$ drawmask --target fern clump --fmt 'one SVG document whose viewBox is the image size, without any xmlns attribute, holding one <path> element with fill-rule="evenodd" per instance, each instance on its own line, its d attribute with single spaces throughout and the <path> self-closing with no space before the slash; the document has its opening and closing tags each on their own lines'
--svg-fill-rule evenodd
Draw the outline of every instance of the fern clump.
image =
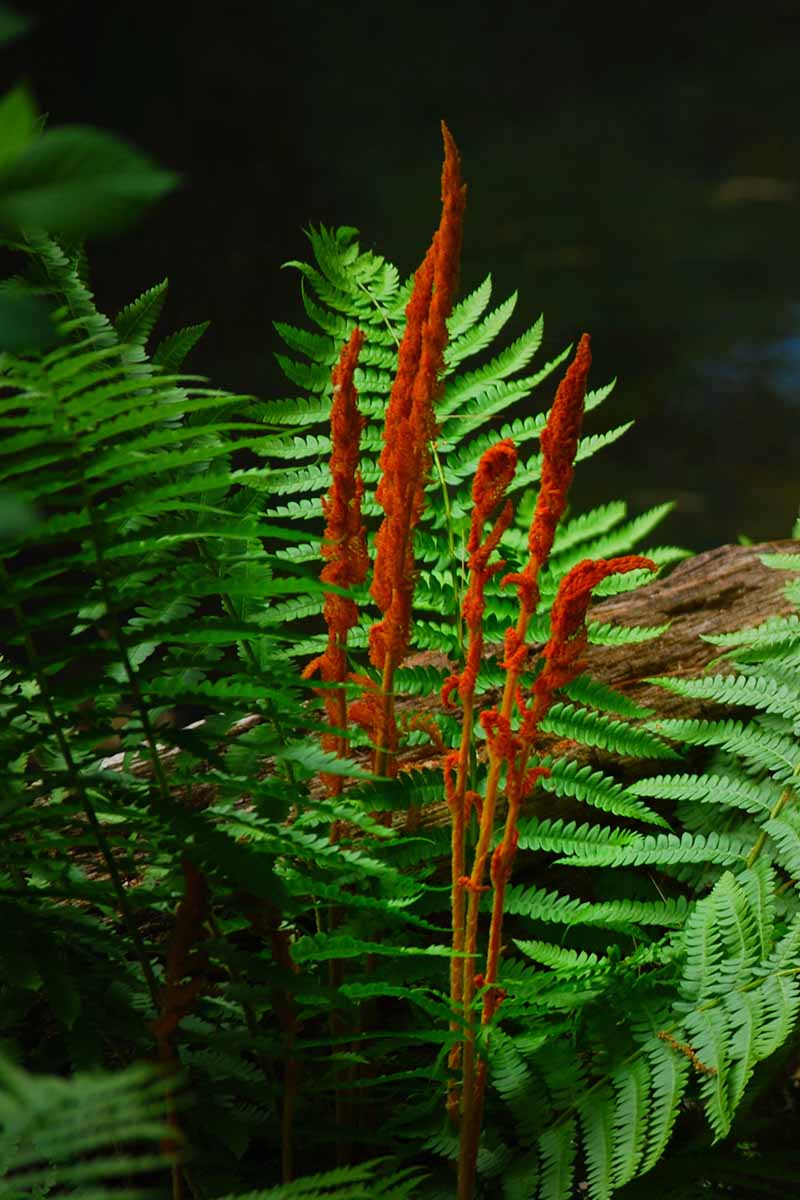
<svg viewBox="0 0 800 1200">
<path fill-rule="evenodd" d="M 543 332 L 541 318 L 505 349 L 497 346 L 517 296 L 491 307 L 491 278 L 455 301 L 464 194 L 457 148 L 446 128 L 442 216 L 429 250 L 411 279 L 357 241 L 355 229 L 310 229 L 314 264 L 296 262 L 309 329 L 278 324 L 281 366 L 298 395 L 265 401 L 215 390 L 182 366 L 206 327 L 196 324 L 153 342 L 168 290 L 164 280 L 109 320 L 94 303 L 81 246 L 31 229 L 15 237 L 15 294 L 44 297 L 55 315 L 55 341 L 0 357 L 0 485 L 17 505 L 1 544 L 3 656 L 0 668 L 2 993 L 5 1053 L 39 1074 L 2 1066 L 3 1185 L 13 1195 L 74 1183 L 99 1200 L 135 1190 L 138 1177 L 171 1178 L 172 1196 L 232 1195 L 231 1178 L 252 1196 L 486 1197 L 602 1200 L 658 1166 L 683 1108 L 699 1101 L 714 1139 L 726 1136 L 760 1065 L 789 1041 L 797 1021 L 799 831 L 793 813 L 797 757 L 796 618 L 781 618 L 735 639 L 734 667 L 700 679 L 659 681 L 681 694 L 755 712 L 750 719 L 664 721 L 584 672 L 587 644 L 635 648 L 665 627 L 613 627 L 591 620 L 590 597 L 640 587 L 684 552 L 646 543 L 669 505 L 630 518 L 622 500 L 574 515 L 567 502 L 574 464 L 615 442 L 627 427 L 587 435 L 581 425 L 612 389 L 588 389 L 589 337 L 534 370 Z M 557 370 L 560 382 L 541 413 L 513 411 Z M 712 747 L 708 769 L 689 772 L 681 746 Z M 610 763 L 627 759 L 650 765 L 629 784 Z M 120 1162 L 107 1156 L 126 1139 L 137 1143 Z M 115 1118 L 88 1136 L 105 1104 Z M 157 1058 L 159 1075 L 129 1065 Z"/>
</svg>

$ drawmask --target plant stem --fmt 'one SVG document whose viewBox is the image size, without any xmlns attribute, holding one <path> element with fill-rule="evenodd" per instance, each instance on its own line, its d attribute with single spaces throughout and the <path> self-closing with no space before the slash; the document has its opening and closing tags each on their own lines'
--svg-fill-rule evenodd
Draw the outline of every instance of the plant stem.
<svg viewBox="0 0 800 1200">
<path fill-rule="evenodd" d="M 456 781 L 451 804 L 451 885 L 452 957 L 450 963 L 450 997 L 453 1014 L 450 1024 L 451 1032 L 456 1034 L 462 1024 L 463 988 L 463 960 L 466 906 L 462 880 L 465 874 L 465 844 L 467 821 L 466 792 L 473 732 L 474 692 L 470 691 L 463 701 L 462 728 L 457 767 Z M 459 1087 L 452 1080 L 448 1090 L 447 1110 L 453 1123 L 458 1123 Z M 449 1055 L 448 1064 L 452 1072 L 457 1071 L 462 1055 L 461 1041 L 455 1041 Z"/>
<path fill-rule="evenodd" d="M 477 952 L 478 917 L 487 857 L 493 832 L 499 782 L 504 761 L 489 742 L 490 763 L 472 872 L 469 881 L 463 950 L 465 954 L 462 970 L 462 1001 L 464 1025 L 462 1079 L 462 1132 L 459 1161 L 458 1200 L 473 1200 L 479 1129 L 475 1122 L 477 1095 L 475 1088 L 475 1034 L 472 1007 L 475 990 L 474 980 Z M 507 671 L 500 711 L 500 720 L 509 722 L 520 672 L 510 665 Z M 532 614 L 522 603 L 515 631 L 516 645 L 522 645 Z"/>
<path fill-rule="evenodd" d="M 767 835 L 766 831 L 762 829 L 745 862 L 746 869 L 752 867 L 759 855 L 766 841 Z M 794 795 L 792 787 L 786 786 L 781 793 L 778 799 L 770 812 L 770 819 L 775 819 Z M 793 770 L 794 777 L 800 775 L 800 763 Z"/>
<path fill-rule="evenodd" d="M 394 700 L 393 689 L 395 665 L 391 655 L 387 651 L 384 662 L 381 684 L 381 723 L 378 732 L 378 739 L 374 759 L 374 773 L 379 776 L 386 776 L 390 751 L 389 746 L 389 731 L 394 718 Z M 393 768 L 393 763 L 390 772 Z"/>
</svg>

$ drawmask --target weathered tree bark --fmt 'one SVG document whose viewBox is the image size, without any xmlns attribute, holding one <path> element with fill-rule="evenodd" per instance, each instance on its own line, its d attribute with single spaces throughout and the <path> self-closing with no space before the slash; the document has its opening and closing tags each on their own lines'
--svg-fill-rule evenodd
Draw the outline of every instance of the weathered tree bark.
<svg viewBox="0 0 800 1200">
<path fill-rule="evenodd" d="M 678 564 L 667 577 L 632 592 L 596 602 L 589 610 L 589 621 L 623 625 L 656 626 L 669 622 L 669 628 L 657 639 L 624 647 L 590 646 L 586 656 L 586 672 L 654 712 L 652 718 L 719 716 L 725 711 L 720 706 L 683 698 L 645 681 L 651 677 L 665 675 L 697 676 L 722 649 L 701 639 L 703 634 L 718 634 L 756 626 L 770 617 L 794 611 L 782 592 L 790 575 L 762 565 L 762 554 L 800 552 L 800 542 L 780 541 L 748 546 L 728 545 L 705 552 Z M 567 754 L 624 778 L 627 771 L 623 760 L 607 752 L 589 749 L 542 734 L 539 753 Z M 401 769 L 436 765 L 438 759 L 430 748 L 418 747 L 402 756 Z M 422 814 L 422 825 L 444 825 L 450 817 L 444 804 L 427 807 Z M 408 658 L 406 665 L 447 665 L 444 656 L 426 652 Z M 417 697 L 412 701 L 398 700 L 398 714 L 406 708 L 437 710 L 438 698 L 423 703 Z M 481 698 L 481 708 L 490 707 L 497 700 L 497 692 L 486 692 Z M 638 775 L 649 765 L 638 762 L 633 770 Z M 490 647 L 488 654 L 496 657 L 501 647 Z M 532 656 L 542 647 L 533 647 Z"/>
</svg>

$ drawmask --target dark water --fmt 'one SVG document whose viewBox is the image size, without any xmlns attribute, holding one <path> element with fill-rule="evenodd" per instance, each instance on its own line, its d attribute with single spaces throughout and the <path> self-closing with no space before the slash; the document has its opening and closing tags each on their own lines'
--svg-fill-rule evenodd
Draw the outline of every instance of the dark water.
<svg viewBox="0 0 800 1200">
<path fill-rule="evenodd" d="M 499 300 L 516 288 L 521 296 L 509 337 L 545 312 L 544 361 L 586 329 L 593 335 L 595 385 L 617 375 L 618 390 L 590 429 L 636 417 L 636 430 L 577 472 L 577 506 L 625 496 L 634 512 L 670 497 L 679 502 L 657 540 L 680 542 L 698 550 L 728 541 L 788 536 L 800 505 L 800 73 L 800 4 L 768 2 L 746 8 L 722 3 L 667 6 L 407 2 L 401 6 L 296 2 L 284 6 L 249 3 L 128 6 L 93 2 L 27 5 L 42 18 L 39 32 L 5 57 L 8 82 L 25 72 L 53 122 L 88 121 L 123 133 L 186 176 L 186 185 L 134 232 L 94 248 L 95 282 L 101 303 L 112 309 L 168 273 L 173 281 L 167 325 L 212 318 L 215 328 L 193 364 L 223 386 L 263 394 L 291 394 L 272 363 L 271 319 L 301 320 L 294 274 L 277 271 L 281 261 L 306 254 L 301 227 L 311 221 L 358 225 L 363 237 L 407 272 L 416 266 L 437 220 L 440 116 L 446 118 L 460 145 L 470 190 L 462 277 L 468 290 L 492 270 Z"/>
</svg>

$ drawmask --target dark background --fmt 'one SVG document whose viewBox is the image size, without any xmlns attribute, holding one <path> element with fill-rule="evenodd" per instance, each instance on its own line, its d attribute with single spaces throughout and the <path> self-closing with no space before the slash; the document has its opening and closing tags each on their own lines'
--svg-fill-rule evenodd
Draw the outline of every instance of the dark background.
<svg viewBox="0 0 800 1200">
<path fill-rule="evenodd" d="M 321 3 L 116 3 L 19 1 L 16 7 L 37 17 L 36 32 L 2 52 L 3 85 L 25 77 L 52 124 L 92 123 L 123 135 L 184 176 L 184 185 L 128 234 L 90 246 L 94 285 L 101 307 L 111 312 L 167 274 L 172 283 L 163 331 L 209 318 L 213 327 L 187 365 L 221 386 L 268 396 L 293 394 L 274 363 L 273 319 L 303 322 L 296 273 L 278 270 L 284 260 L 307 256 L 302 228 L 310 222 L 353 225 L 406 275 L 419 263 L 437 219 L 440 162 L 439 119 L 445 117 L 460 145 L 469 192 L 461 291 L 473 288 L 491 269 L 498 301 L 518 287 L 520 299 L 508 339 L 545 313 L 545 342 L 537 366 L 588 329 L 594 338 L 593 385 L 620 378 L 615 395 L 587 425 L 592 432 L 634 416 L 637 428 L 576 473 L 577 507 L 625 496 L 633 512 L 673 497 L 679 505 L 656 538 L 699 549 L 734 540 L 789 536 L 800 503 L 798 405 L 800 393 L 800 3 L 774 0 L 740 9 L 729 3 L 629 4 L 499 3 Z M 550 388 L 533 397 L 537 410 L 549 403 Z"/>
</svg>

